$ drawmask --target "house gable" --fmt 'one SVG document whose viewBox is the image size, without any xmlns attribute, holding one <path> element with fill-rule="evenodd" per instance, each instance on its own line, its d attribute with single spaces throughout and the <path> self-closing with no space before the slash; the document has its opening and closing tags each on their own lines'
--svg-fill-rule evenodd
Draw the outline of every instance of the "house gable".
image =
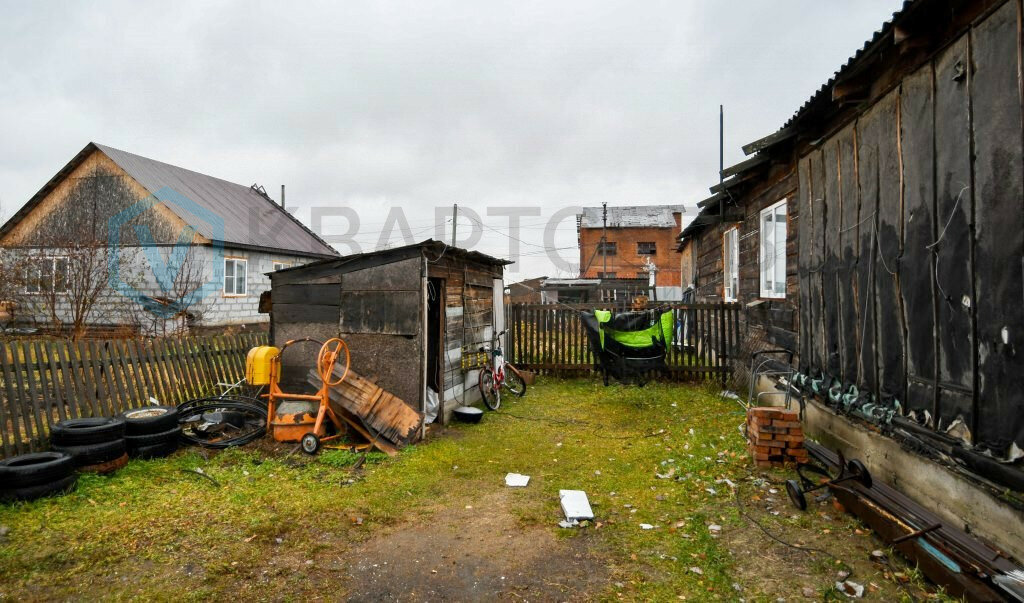
<svg viewBox="0 0 1024 603">
<path fill-rule="evenodd" d="M 0 230 L 0 247 L 42 247 L 58 245 L 66 241 L 109 241 L 108 224 L 112 216 L 153 195 L 101 151 L 87 148 L 59 173 Z M 156 244 L 174 244 L 186 226 L 185 221 L 163 203 L 157 203 L 151 209 L 126 222 L 119 241 L 124 245 L 140 245 L 136 229 L 130 226 L 146 226 Z M 210 240 L 197 234 L 192 242 L 198 244 L 209 244 Z"/>
</svg>

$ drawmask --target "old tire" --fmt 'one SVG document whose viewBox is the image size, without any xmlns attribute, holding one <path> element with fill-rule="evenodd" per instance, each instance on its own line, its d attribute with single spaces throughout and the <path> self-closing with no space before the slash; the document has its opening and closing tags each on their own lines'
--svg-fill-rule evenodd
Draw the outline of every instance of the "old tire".
<svg viewBox="0 0 1024 603">
<path fill-rule="evenodd" d="M 129 452 L 137 448 L 157 445 L 172 441 L 177 442 L 180 436 L 182 431 L 181 427 L 174 425 L 173 427 L 162 432 L 145 435 L 129 435 L 125 436 L 125 441 Z"/>
<path fill-rule="evenodd" d="M 160 443 L 138 447 L 134 448 L 129 448 L 129 455 L 134 458 L 145 459 L 161 458 L 168 456 L 176 451 L 180 444 L 179 440 L 177 438 Z"/>
<path fill-rule="evenodd" d="M 100 464 L 115 460 L 126 453 L 125 439 L 118 439 L 113 441 L 77 446 L 53 446 L 54 451 L 67 453 L 72 456 L 77 467 Z"/>
<path fill-rule="evenodd" d="M 99 417 L 93 418 L 67 419 L 54 424 L 50 434 L 51 442 L 55 447 L 76 447 L 109 442 L 122 439 L 125 432 L 125 421 L 117 417 Z"/>
<path fill-rule="evenodd" d="M 7 489 L 24 488 L 48 483 L 62 479 L 73 473 L 75 466 L 73 458 L 69 455 L 57 452 L 44 452 L 19 455 L 0 461 L 0 487 Z"/>
<path fill-rule="evenodd" d="M 77 474 L 73 472 L 68 475 L 60 479 L 46 483 L 18 488 L 6 489 L 0 490 L 0 500 L 7 502 L 18 500 L 28 501 L 55 494 L 67 492 L 73 487 L 77 479 Z"/>
<path fill-rule="evenodd" d="M 177 426 L 179 414 L 177 408 L 173 406 L 148 406 L 140 408 L 132 409 L 121 413 L 117 416 L 125 421 L 125 436 L 139 436 L 163 433 Z"/>
</svg>

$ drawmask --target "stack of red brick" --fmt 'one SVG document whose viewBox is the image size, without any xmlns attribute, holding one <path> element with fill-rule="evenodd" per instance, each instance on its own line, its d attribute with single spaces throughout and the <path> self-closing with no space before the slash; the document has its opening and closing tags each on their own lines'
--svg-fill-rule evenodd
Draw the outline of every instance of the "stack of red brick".
<svg viewBox="0 0 1024 603">
<path fill-rule="evenodd" d="M 806 463 L 809 456 L 804 445 L 804 435 L 797 411 L 768 407 L 755 407 L 747 410 L 747 428 L 748 446 L 757 467 L 783 466 L 787 464 Z"/>
</svg>

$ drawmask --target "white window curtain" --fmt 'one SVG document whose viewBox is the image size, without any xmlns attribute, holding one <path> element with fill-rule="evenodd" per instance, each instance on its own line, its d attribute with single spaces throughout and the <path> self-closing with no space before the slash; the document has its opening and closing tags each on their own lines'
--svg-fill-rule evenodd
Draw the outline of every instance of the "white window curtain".
<svg viewBox="0 0 1024 603">
<path fill-rule="evenodd" d="M 760 227 L 760 251 L 761 297 L 770 298 L 784 298 L 786 286 L 786 200 L 782 200 L 761 212 Z"/>
</svg>

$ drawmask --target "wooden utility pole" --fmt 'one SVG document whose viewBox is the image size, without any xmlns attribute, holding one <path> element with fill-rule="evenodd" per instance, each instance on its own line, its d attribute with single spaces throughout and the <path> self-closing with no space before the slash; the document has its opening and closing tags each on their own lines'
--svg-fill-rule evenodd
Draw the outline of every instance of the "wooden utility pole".
<svg viewBox="0 0 1024 603">
<path fill-rule="evenodd" d="M 457 223 L 458 211 L 458 206 L 456 202 L 453 209 L 453 224 L 452 241 L 451 246 L 456 246 Z"/>
</svg>

